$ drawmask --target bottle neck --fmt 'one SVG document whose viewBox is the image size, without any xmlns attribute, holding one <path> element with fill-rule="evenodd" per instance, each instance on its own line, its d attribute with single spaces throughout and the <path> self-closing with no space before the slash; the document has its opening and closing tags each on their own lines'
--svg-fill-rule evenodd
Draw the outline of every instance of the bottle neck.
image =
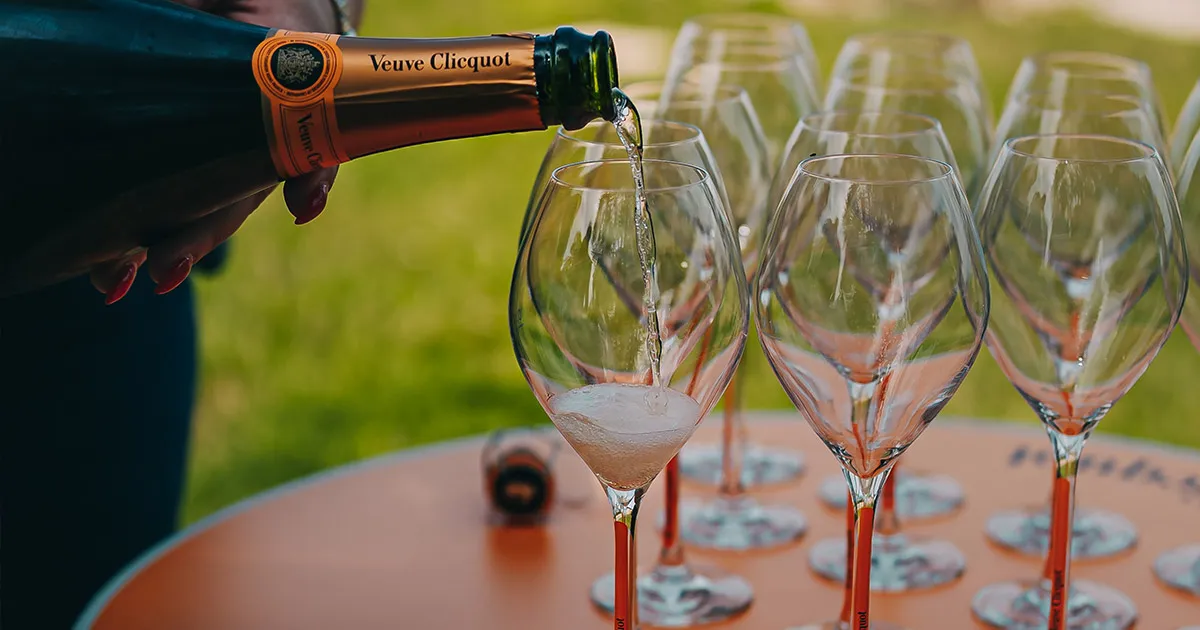
<svg viewBox="0 0 1200 630">
<path fill-rule="evenodd" d="M 561 125 L 570 130 L 579 129 L 598 118 L 611 121 L 616 117 L 613 91 L 619 84 L 614 46 L 611 38 L 604 30 L 590 36 L 569 27 L 560 27 L 551 35 L 538 36 L 535 48 L 535 64 L 539 88 L 539 99 L 543 120 L 547 126 Z"/>
</svg>

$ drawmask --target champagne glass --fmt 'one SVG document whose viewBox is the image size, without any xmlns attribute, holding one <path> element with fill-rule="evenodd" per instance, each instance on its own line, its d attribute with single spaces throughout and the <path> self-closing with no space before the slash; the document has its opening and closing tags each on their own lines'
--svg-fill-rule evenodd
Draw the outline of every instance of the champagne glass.
<svg viewBox="0 0 1200 630">
<path fill-rule="evenodd" d="M 818 98 L 821 92 L 821 73 L 813 44 L 806 29 L 801 23 L 783 16 L 758 13 L 734 12 L 705 14 L 691 17 L 682 25 L 673 45 L 672 57 L 691 56 L 698 46 L 710 49 L 766 45 L 776 47 L 800 58 L 805 71 L 808 91 Z"/>
<path fill-rule="evenodd" d="M 1182 178 L 1183 161 L 1193 139 L 1200 130 L 1200 81 L 1197 81 L 1190 92 L 1176 120 L 1170 136 L 1170 151 L 1172 172 Z"/>
<path fill-rule="evenodd" d="M 1062 94 L 1070 92 L 1087 91 L 1107 94 L 1132 96 L 1146 103 L 1162 138 L 1169 137 L 1165 124 L 1166 118 L 1154 84 L 1150 68 L 1143 62 L 1114 54 L 1090 51 L 1055 51 L 1026 57 L 1019 66 L 1008 91 L 1008 100 L 1027 92 L 1045 92 Z"/>
<path fill-rule="evenodd" d="M 679 539 L 699 547 L 733 550 L 762 549 L 790 543 L 802 537 L 807 530 L 807 522 L 800 510 L 785 504 L 761 504 L 745 493 L 747 475 L 742 454 L 746 434 L 740 407 L 741 391 L 736 373 L 724 399 L 722 442 L 718 448 L 686 448 L 667 467 L 668 497 L 678 497 L 678 474 L 681 466 L 696 477 L 715 480 L 720 490 L 716 498 L 706 501 L 686 501 L 677 506 L 667 505 L 663 526 L 665 539 L 677 543 Z M 729 194 L 731 219 L 738 238 L 744 270 L 751 279 L 757 264 L 765 222 L 770 168 L 761 129 L 745 91 L 737 86 L 721 86 L 714 94 L 682 84 L 674 92 L 669 103 L 661 102 L 660 84 L 636 84 L 623 89 L 640 104 L 640 111 L 652 108 L 656 115 L 692 122 L 705 130 Z"/>
<path fill-rule="evenodd" d="M 832 78 L 825 100 L 825 110 L 902 111 L 922 114 L 938 119 L 956 157 L 958 174 L 966 191 L 970 194 L 977 189 L 979 174 L 985 166 L 990 129 L 989 118 L 981 96 L 974 84 L 956 77 L 924 71 L 892 72 L 882 76 L 863 72 Z"/>
<path fill-rule="evenodd" d="M 846 39 L 835 61 L 832 76 L 853 76 L 859 73 L 883 77 L 890 73 L 926 72 L 959 79 L 975 86 L 990 119 L 990 103 L 972 47 L 966 39 L 939 33 L 890 31 L 859 34 Z"/>
<path fill-rule="evenodd" d="M 667 532 L 657 566 L 637 579 L 641 621 L 663 627 L 681 627 L 720 620 L 743 612 L 753 601 L 753 590 L 744 579 L 713 566 L 691 565 L 686 562 L 676 533 Z M 653 100 L 644 100 L 626 88 L 626 95 L 637 99 L 643 136 L 643 157 L 681 162 L 700 168 L 709 173 L 723 202 L 730 197 L 720 178 L 716 160 L 701 129 L 687 123 L 654 119 L 659 113 Z M 528 235 L 538 208 L 537 203 L 555 169 L 570 163 L 601 159 L 628 159 L 628 154 L 611 123 L 597 122 L 576 131 L 559 130 L 545 157 L 531 196 L 531 204 L 526 214 L 523 235 Z M 636 315 L 642 302 L 634 287 L 621 281 L 633 279 L 615 273 L 614 268 L 620 260 L 609 257 L 597 257 L 598 263 L 611 289 L 624 296 L 623 301 Z M 612 613 L 616 604 L 614 596 L 614 574 L 610 572 L 596 579 L 590 589 L 590 600 L 601 610 Z M 677 459 L 673 457 L 666 470 L 667 497 L 678 491 Z M 748 160 L 725 163 L 731 173 L 741 173 L 740 168 L 763 168 Z M 675 504 L 668 502 L 668 511 Z"/>
<path fill-rule="evenodd" d="M 746 90 L 766 138 L 770 163 L 777 164 L 784 144 L 795 124 L 801 117 L 819 110 L 819 93 L 814 90 L 810 73 L 803 58 L 788 48 L 775 44 L 756 44 L 729 42 L 712 43 L 707 39 L 695 39 L 688 45 L 675 45 L 663 86 L 663 101 L 669 103 L 675 90 L 687 85 L 687 90 L 714 93 L 723 85 L 737 85 Z"/>
<path fill-rule="evenodd" d="M 794 404 L 842 465 L 854 506 L 850 608 L 841 620 L 810 626 L 818 628 L 870 628 L 869 610 L 873 524 L 878 497 L 892 466 L 949 401 L 979 354 L 989 309 L 987 280 L 979 245 L 959 179 L 950 165 L 923 157 L 900 155 L 833 155 L 803 160 L 769 227 L 763 265 L 755 286 L 754 314 L 765 354 Z"/>
<path fill-rule="evenodd" d="M 1084 91 L 1061 93 L 1034 92 L 1025 93 L 1010 101 L 1000 119 L 995 136 L 998 155 L 1007 139 L 1034 134 L 1099 134 L 1140 141 L 1155 147 L 1162 146 L 1162 139 L 1144 103 L 1135 97 Z M 1092 508 L 1078 508 L 1072 521 L 1071 552 L 1074 559 L 1094 559 L 1114 556 L 1132 548 L 1137 543 L 1137 530 L 1129 519 L 1116 512 Z M 1022 554 L 1045 558 L 1050 545 L 1051 503 L 1049 499 L 1043 506 L 999 511 L 989 518 L 985 528 L 989 539 L 997 545 Z"/>
<path fill-rule="evenodd" d="M 1184 242 L 1189 245 L 1189 276 L 1192 281 L 1200 279 L 1200 259 L 1196 255 L 1196 246 L 1200 241 L 1200 145 L 1194 138 L 1180 163 L 1176 187 L 1182 221 Z M 1172 549 L 1160 555 L 1154 563 L 1154 574 L 1166 585 L 1176 590 L 1194 597 L 1200 597 L 1200 544 L 1191 544 Z M 1181 316 L 1180 324 L 1194 347 L 1200 350 L 1200 297 L 1193 291 L 1187 296 Z"/>
<path fill-rule="evenodd" d="M 938 121 L 927 116 L 902 112 L 877 112 L 844 111 L 810 115 L 800 121 L 789 140 L 780 171 L 772 186 L 770 207 L 777 206 L 795 170 L 804 158 L 814 155 L 847 154 L 898 154 L 922 156 L 943 161 L 957 169 L 952 151 Z M 894 504 L 896 516 L 906 519 L 930 518 L 955 512 L 964 500 L 962 488 L 951 476 L 914 472 L 907 469 L 896 469 L 889 477 L 888 486 L 895 486 L 894 491 L 885 486 L 885 497 L 890 490 L 895 502 L 885 501 L 883 507 L 885 514 Z M 824 479 L 819 488 L 819 495 L 824 503 L 833 509 L 842 510 L 849 504 L 844 479 L 838 474 Z M 872 576 L 881 577 L 876 571 Z"/>
<path fill-rule="evenodd" d="M 767 158 L 771 168 L 768 176 L 773 178 L 784 145 L 797 120 L 818 108 L 817 93 L 812 90 L 811 75 L 801 54 L 789 43 L 742 43 L 744 39 L 715 37 L 714 43 L 709 43 L 710 36 L 703 33 L 694 34 L 686 29 L 677 38 L 660 98 L 669 107 L 677 91 L 687 99 L 714 99 L 725 86 L 736 85 L 744 90 L 757 117 L 767 148 Z M 803 457 L 794 450 L 760 448 L 742 434 L 742 482 L 747 486 L 788 482 L 798 478 L 803 472 Z M 681 456 L 680 467 L 682 476 L 704 482 L 719 483 L 719 471 L 725 470 L 724 450 L 706 449 L 695 451 L 687 448 Z M 735 387 L 731 412 L 737 410 L 739 404 Z"/>
<path fill-rule="evenodd" d="M 600 481 L 612 505 L 616 534 L 614 628 L 637 628 L 635 523 L 638 509 L 649 484 L 678 451 L 724 391 L 742 354 L 748 328 L 748 292 L 732 231 L 716 185 L 703 169 L 678 162 L 644 159 L 642 180 L 636 190 L 629 159 L 575 163 L 555 169 L 540 200 L 534 226 L 518 257 L 510 298 L 510 328 L 517 357 L 530 387 L 552 421 Z M 642 297 L 639 309 L 629 308 L 626 295 L 613 286 L 635 287 Z M 614 271 L 620 275 L 618 283 L 595 282 Z"/>
<path fill-rule="evenodd" d="M 1044 423 L 1055 454 L 1056 470 L 1053 489 L 1051 537 L 1046 570 L 1040 579 L 992 584 L 979 591 L 971 605 L 978 619 L 989 625 L 1006 629 L 1128 628 L 1138 615 L 1133 601 L 1115 589 L 1088 581 L 1071 582 L 1069 573 L 1076 476 L 1084 445 L 1099 421 L 1142 375 L 1167 339 L 1178 320 L 1187 289 L 1186 262 L 1178 208 L 1165 165 L 1151 145 L 1112 136 L 1052 134 L 1008 139 L 985 184 L 977 216 L 994 290 L 992 316 L 987 333 L 987 346 L 1003 371 Z"/>
<path fill-rule="evenodd" d="M 958 578 L 965 569 L 965 557 L 951 542 L 911 537 L 900 532 L 900 522 L 895 497 L 900 492 L 908 492 L 909 507 L 925 502 L 952 512 L 962 500 L 961 489 L 952 479 L 911 475 L 905 484 L 889 482 L 884 487 L 871 559 L 872 590 L 898 592 L 945 584 Z M 795 174 L 804 156 L 844 154 L 895 154 L 921 156 L 944 162 L 954 168 L 953 154 L 938 122 L 926 116 L 901 112 L 829 112 L 804 117 L 794 132 L 781 170 Z M 846 557 L 849 552 L 847 537 L 821 540 L 810 549 L 809 566 L 822 577 L 843 583 L 847 575 Z M 844 510 L 848 502 L 845 479 L 834 477 L 823 481 L 821 488 L 822 498 L 832 507 Z M 795 180 L 778 178 L 773 189 L 780 196 Z M 921 510 L 932 511 L 930 505 L 920 505 Z"/>
</svg>

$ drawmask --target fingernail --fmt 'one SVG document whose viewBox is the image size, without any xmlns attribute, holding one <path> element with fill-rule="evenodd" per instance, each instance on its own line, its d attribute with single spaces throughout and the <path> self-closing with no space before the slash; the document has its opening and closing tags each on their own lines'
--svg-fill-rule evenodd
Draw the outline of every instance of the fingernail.
<svg viewBox="0 0 1200 630">
<path fill-rule="evenodd" d="M 330 187 L 327 182 L 321 182 L 314 190 L 310 198 L 309 208 L 307 213 L 297 217 L 295 221 L 295 225 L 303 225 L 313 220 L 323 211 L 327 204 Z"/>
<path fill-rule="evenodd" d="M 122 299 L 129 291 L 136 277 L 137 267 L 134 263 L 126 263 L 123 268 L 123 273 L 118 283 L 106 294 L 105 305 L 111 305 Z"/>
<path fill-rule="evenodd" d="M 193 257 L 189 255 L 178 261 L 157 285 L 154 292 L 158 295 L 162 295 L 171 291 L 178 287 L 187 278 L 194 263 Z"/>
</svg>

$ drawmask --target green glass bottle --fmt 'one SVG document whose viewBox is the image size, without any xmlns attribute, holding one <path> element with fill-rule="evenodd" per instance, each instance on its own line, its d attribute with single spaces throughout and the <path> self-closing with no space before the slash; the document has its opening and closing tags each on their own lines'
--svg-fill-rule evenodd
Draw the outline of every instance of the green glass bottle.
<svg viewBox="0 0 1200 630">
<path fill-rule="evenodd" d="M 515 34 L 443 39 L 368 38 L 279 31 L 219 18 L 163 0 L 0 0 L 0 168 L 10 183 L 0 188 L 0 296 L 66 280 L 138 247 L 148 246 L 191 220 L 289 178 L 379 152 L 434 141 L 562 126 L 572 129 L 615 116 L 612 89 L 618 85 L 615 49 L 608 33 L 585 34 L 565 26 L 548 35 Z"/>
</svg>

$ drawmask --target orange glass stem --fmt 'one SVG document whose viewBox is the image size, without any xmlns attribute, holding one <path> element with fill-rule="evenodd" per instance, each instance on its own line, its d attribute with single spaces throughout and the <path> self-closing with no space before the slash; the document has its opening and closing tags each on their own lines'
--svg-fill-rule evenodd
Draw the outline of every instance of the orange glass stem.
<svg viewBox="0 0 1200 630">
<path fill-rule="evenodd" d="M 1069 576 L 1076 483 L 1080 456 L 1088 434 L 1065 435 L 1051 428 L 1050 435 L 1055 451 L 1056 471 L 1052 495 L 1050 540 L 1047 564 L 1050 592 L 1050 606 L 1047 630 L 1067 630 L 1068 596 L 1070 584 Z"/>
<path fill-rule="evenodd" d="M 742 480 L 742 441 L 738 439 L 742 416 L 742 390 L 739 370 L 735 372 L 724 395 L 722 442 L 722 469 L 719 493 L 727 497 L 741 495 L 744 491 Z"/>
<path fill-rule="evenodd" d="M 1048 630 L 1067 630 L 1067 601 L 1069 586 L 1069 567 L 1075 485 L 1076 478 L 1071 476 L 1055 478 L 1054 497 L 1052 508 L 1050 544 L 1047 565 L 1050 582 L 1050 612 Z"/>
<path fill-rule="evenodd" d="M 615 532 L 615 569 L 614 630 L 632 630 L 636 627 L 632 625 L 632 612 L 636 605 L 636 595 L 631 586 L 631 575 L 636 569 L 632 566 L 633 558 L 633 547 L 630 535 L 630 530 L 625 522 L 619 520 L 614 522 Z"/>
<path fill-rule="evenodd" d="M 876 527 L 881 535 L 889 536 L 899 533 L 900 524 L 898 515 L 896 511 L 896 503 L 895 490 L 897 471 L 899 464 L 898 460 L 893 466 L 892 470 L 883 487 L 880 500 L 880 508 Z"/>
<path fill-rule="evenodd" d="M 853 497 L 848 492 L 846 508 L 846 535 L 847 545 L 843 605 L 839 618 L 842 623 L 850 625 L 853 605 L 852 592 L 852 580 L 854 565 L 853 553 L 854 547 L 854 534 L 855 514 Z"/>
<path fill-rule="evenodd" d="M 875 506 L 861 503 L 855 507 L 854 523 L 854 544 L 852 554 L 854 571 L 851 585 L 853 604 L 852 627 L 858 630 L 869 630 L 869 625 L 871 555 Z"/>
<path fill-rule="evenodd" d="M 662 545 L 659 558 L 659 564 L 665 566 L 678 566 L 684 564 L 684 555 L 679 532 L 680 528 L 678 513 L 680 490 L 680 477 L 678 454 L 668 462 L 665 471 L 665 492 L 664 525 L 662 533 Z M 705 364 L 711 343 L 712 333 L 711 327 L 702 341 L 696 364 L 687 387 L 686 394 L 691 397 L 697 385 L 699 375 Z"/>
<path fill-rule="evenodd" d="M 659 560 L 659 565 L 676 566 L 683 564 L 683 548 L 680 540 L 679 505 L 680 475 L 678 454 L 670 460 L 665 469 L 665 493 L 664 524 L 662 532 L 662 544 Z"/>
</svg>

